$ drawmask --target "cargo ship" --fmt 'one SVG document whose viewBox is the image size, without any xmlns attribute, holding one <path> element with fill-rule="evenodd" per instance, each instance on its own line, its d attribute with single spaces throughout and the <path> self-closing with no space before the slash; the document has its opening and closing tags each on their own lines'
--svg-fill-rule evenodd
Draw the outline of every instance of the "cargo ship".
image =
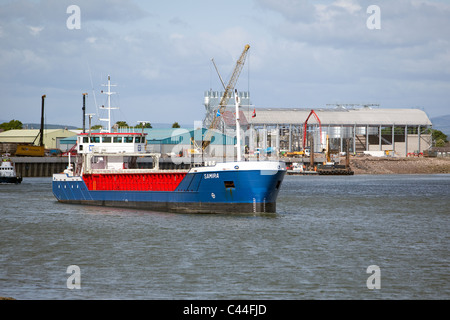
<svg viewBox="0 0 450 320">
<path fill-rule="evenodd" d="M 181 170 L 160 169 L 161 154 L 146 151 L 146 132 L 133 133 L 114 132 L 82 133 L 77 136 L 77 154 L 75 165 L 72 167 L 69 152 L 69 165 L 64 172 L 53 175 L 52 187 L 53 193 L 58 201 L 64 203 L 133 208 L 160 211 L 191 213 L 249 213 L 276 212 L 276 200 L 287 168 L 283 161 L 242 161 L 240 152 L 239 121 L 237 116 L 236 121 L 236 161 L 204 164 Z M 239 102 L 236 97 L 236 109 L 238 112 Z M 108 118 L 108 128 L 110 128 L 110 118 Z M 107 109 L 111 109 L 109 101 Z M 110 92 L 108 87 L 108 98 Z"/>
<path fill-rule="evenodd" d="M 53 193 L 59 202 L 66 203 L 133 208 L 160 211 L 190 213 L 249 213 L 276 212 L 276 201 L 286 170 L 285 163 L 277 161 L 236 161 L 212 164 L 208 166 L 193 167 L 187 170 L 163 170 L 159 168 L 160 154 L 143 152 L 145 148 L 145 134 L 129 133 L 93 133 L 78 135 L 78 153 L 74 168 L 70 164 L 63 173 L 54 174 L 52 184 Z M 150 157 L 152 168 L 139 168 L 139 163 L 143 163 L 142 157 Z"/>
</svg>

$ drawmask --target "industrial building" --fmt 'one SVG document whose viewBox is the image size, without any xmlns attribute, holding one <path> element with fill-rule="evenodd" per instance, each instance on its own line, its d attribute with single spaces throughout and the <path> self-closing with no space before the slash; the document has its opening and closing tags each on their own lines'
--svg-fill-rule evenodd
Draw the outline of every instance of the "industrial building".
<svg viewBox="0 0 450 320">
<path fill-rule="evenodd" d="M 38 129 L 17 129 L 15 130 L 11 130 L 0 132 L 0 144 L 6 145 L 11 150 L 3 150 L 3 152 L 10 151 L 8 152 L 14 153 L 15 149 L 13 148 L 19 144 L 30 144 L 39 142 L 38 138 L 40 130 Z M 61 147 L 60 143 L 62 139 L 72 136 L 76 135 L 79 131 L 75 131 L 62 129 L 43 129 L 43 143 L 46 149 L 60 149 Z"/>
<path fill-rule="evenodd" d="M 199 155 L 202 153 L 201 148 L 207 129 L 203 128 L 192 129 L 177 128 L 173 129 L 146 129 L 147 134 L 147 144 L 146 151 L 161 153 L 162 155 L 181 156 Z M 225 156 L 234 157 L 234 146 L 236 143 L 235 135 L 225 135 L 218 132 L 214 132 L 209 150 L 211 156 Z M 223 149 L 225 145 L 227 148 Z"/>
<path fill-rule="evenodd" d="M 248 158 L 260 156 L 278 156 L 307 149 L 319 152 L 329 149 L 337 153 L 347 151 L 352 154 L 369 153 L 376 155 L 388 155 L 403 156 L 420 153 L 432 147 L 431 135 L 427 130 L 433 125 L 425 112 L 419 109 L 387 109 L 372 105 L 361 106 L 351 105 L 338 105 L 333 107 L 308 109 L 302 108 L 257 108 L 251 104 L 249 92 L 238 92 L 240 99 L 240 114 L 242 152 Z M 218 115 L 219 104 L 224 92 L 208 90 L 204 94 L 205 116 L 202 129 L 144 129 L 147 134 L 147 151 L 187 156 L 201 153 L 203 140 L 207 137 L 212 140 L 205 154 L 210 157 L 230 159 L 234 157 L 236 140 L 234 93 L 230 93 L 230 102 L 220 115 Z M 80 131 L 56 129 L 45 129 L 43 142 L 46 149 L 59 149 L 66 151 L 77 141 L 72 137 Z M 11 130 L 0 133 L 0 143 L 7 144 L 33 143 L 38 135 L 40 130 Z M 206 134 L 215 118 L 220 120 L 213 131 L 213 135 Z"/>
<path fill-rule="evenodd" d="M 290 152 L 299 151 L 307 147 L 316 152 L 321 152 L 327 148 L 341 152 L 348 150 L 351 154 L 364 153 L 404 156 L 414 153 L 421 153 L 431 147 L 431 136 L 426 130 L 433 125 L 425 112 L 419 109 L 388 109 L 380 108 L 376 105 L 359 106 L 355 105 L 337 105 L 333 107 L 308 109 L 300 108 L 256 108 L 251 104 L 249 92 L 238 92 L 241 102 L 240 121 L 243 131 L 244 142 L 250 156 L 261 151 L 268 150 L 279 155 L 284 152 Z M 204 126 L 208 127 L 215 116 L 216 118 L 220 99 L 224 92 L 211 91 L 205 91 L 204 102 L 206 110 Z M 235 106 L 230 104 L 221 116 L 221 122 L 217 129 L 230 135 L 235 128 Z"/>
<path fill-rule="evenodd" d="M 187 157 L 189 162 L 191 156 L 196 156 L 202 154 L 201 148 L 203 139 L 207 131 L 205 128 L 190 129 L 182 128 L 153 129 L 127 128 L 119 128 L 118 132 L 143 132 L 147 134 L 146 139 L 146 151 L 156 153 L 160 153 L 163 157 L 168 156 L 176 158 L 180 158 Z M 235 135 L 230 136 L 221 134 L 220 132 L 214 132 L 209 150 L 211 156 L 224 157 L 222 156 L 234 157 L 234 146 L 236 143 L 236 139 Z M 68 151 L 76 144 L 77 138 L 75 135 L 61 140 L 60 143 L 63 151 Z"/>
</svg>

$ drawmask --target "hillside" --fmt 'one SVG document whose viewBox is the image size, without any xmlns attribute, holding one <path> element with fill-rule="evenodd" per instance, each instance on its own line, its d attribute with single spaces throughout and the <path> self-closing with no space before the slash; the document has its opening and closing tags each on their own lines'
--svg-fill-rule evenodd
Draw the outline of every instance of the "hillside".
<svg viewBox="0 0 450 320">
<path fill-rule="evenodd" d="M 55 124 L 44 124 L 44 129 L 63 129 L 74 130 L 81 129 L 74 126 L 70 126 Z M 24 123 L 23 126 L 24 129 L 40 129 L 40 124 L 38 123 Z"/>
<path fill-rule="evenodd" d="M 433 129 L 435 129 L 441 131 L 445 134 L 447 135 L 447 139 L 450 139 L 450 115 L 443 115 L 445 116 L 435 117 L 430 119 L 433 125 Z"/>
<path fill-rule="evenodd" d="M 74 126 L 71 126 L 55 124 L 44 124 L 44 128 L 47 129 L 62 129 L 66 128 L 69 130 L 73 130 L 80 129 Z M 23 123 L 23 128 L 26 129 L 40 129 L 40 123 Z M 3 123 L 8 122 L 11 120 L 0 120 L 0 124 Z"/>
</svg>

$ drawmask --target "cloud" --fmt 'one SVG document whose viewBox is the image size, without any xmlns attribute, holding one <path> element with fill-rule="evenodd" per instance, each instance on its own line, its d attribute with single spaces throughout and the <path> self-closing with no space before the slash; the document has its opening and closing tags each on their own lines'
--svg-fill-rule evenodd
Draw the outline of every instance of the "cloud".
<svg viewBox="0 0 450 320">
<path fill-rule="evenodd" d="M 39 27 L 41 26 L 36 27 L 32 26 L 29 26 L 30 34 L 34 36 L 40 35 L 38 34 L 45 28 L 43 27 Z"/>
<path fill-rule="evenodd" d="M 280 13 L 286 18 L 277 25 L 275 31 L 287 39 L 306 42 L 310 44 L 329 46 L 349 46 L 353 47 L 370 45 L 374 47 L 399 46 L 408 46 L 421 45 L 437 39 L 449 41 L 449 34 L 445 31 L 450 29 L 450 4 L 427 1 L 413 1 L 401 0 L 380 3 L 382 27 L 380 31 L 374 32 L 366 28 L 366 21 L 370 15 L 365 10 L 374 2 L 370 0 L 355 1 L 351 0 L 338 0 L 325 4 L 320 2 L 285 0 L 280 2 L 272 0 L 262 0 L 257 3 L 265 8 Z M 296 7 L 306 8 L 309 18 L 305 19 Z M 289 2 L 297 3 L 295 7 Z"/>
<path fill-rule="evenodd" d="M 6 2 L 0 6 L 0 17 L 2 21 L 18 21 L 16 20 L 26 21 L 30 24 L 42 23 L 44 22 L 51 25 L 59 23 L 66 20 L 68 16 L 66 9 L 72 5 L 77 5 L 80 9 L 84 22 L 93 21 L 112 21 L 116 23 L 121 23 L 134 21 L 148 16 L 149 14 L 131 0 L 98 0 L 94 1 L 86 0 L 43 0 L 39 1 L 19 0 Z"/>
<path fill-rule="evenodd" d="M 178 17 L 173 17 L 169 22 L 174 25 L 184 27 L 182 28 L 186 28 L 189 27 L 189 23 L 188 23 L 184 20 Z"/>
<path fill-rule="evenodd" d="M 443 100 L 438 105 L 436 97 L 426 94 L 427 90 L 442 97 L 446 95 L 442 88 L 449 90 L 450 70 L 449 64 L 450 34 L 445 30 L 450 30 L 450 5 L 444 2 L 399 0 L 379 3 L 381 11 L 381 30 L 369 30 L 365 24 L 369 16 L 365 9 L 374 1 L 353 1 L 347 0 L 325 1 L 282 1 L 262 0 L 255 3 L 271 17 L 270 12 L 276 13 L 276 17 L 266 21 L 266 44 L 261 57 L 263 68 L 252 73 L 254 77 L 263 77 L 260 71 L 270 75 L 268 81 L 259 81 L 260 92 L 252 92 L 254 102 L 270 105 L 290 106 L 295 99 L 297 105 L 323 105 L 336 101 L 352 103 L 358 101 L 381 103 L 382 107 L 395 107 L 426 106 L 431 110 L 445 110 L 447 103 Z M 260 100 L 255 99 L 263 92 L 273 92 Z"/>
<path fill-rule="evenodd" d="M 450 5 L 445 2 L 409 0 L 379 1 L 381 12 L 381 30 L 369 30 L 366 26 L 368 6 L 374 3 L 370 0 L 256 0 L 252 2 L 230 1 L 225 7 L 223 1 L 201 0 L 197 3 L 146 2 L 110 0 L 89 1 L 57 0 L 16 0 L 0 4 L 0 93 L 8 103 L 23 106 L 46 92 L 49 111 L 55 108 L 53 115 L 65 115 L 59 108 L 77 111 L 81 92 L 89 91 L 90 107 L 95 106 L 92 92 L 105 82 L 108 73 L 118 85 L 118 97 L 129 115 L 151 114 L 162 122 L 171 122 L 176 113 L 200 121 L 203 116 L 203 90 L 222 90 L 221 85 L 211 62 L 213 57 L 223 78 L 227 82 L 245 44 L 251 44 L 249 54 L 238 84 L 240 91 L 250 87 L 253 103 L 258 107 L 320 106 L 337 101 L 351 103 L 355 101 L 379 102 L 385 107 L 426 105 L 432 100 L 434 110 L 443 109 L 449 100 L 450 66 L 450 19 Z M 66 26 L 67 6 L 77 4 L 81 11 L 81 30 L 69 30 Z M 104 97 L 97 93 L 97 103 Z"/>
<path fill-rule="evenodd" d="M 357 1 L 353 0 L 338 0 L 333 3 L 334 6 L 343 8 L 351 14 L 357 13 L 357 12 L 361 11 L 362 8 Z"/>
<path fill-rule="evenodd" d="M 24 55 L 33 55 L 41 61 L 46 63 L 36 64 L 36 70 L 39 71 L 39 65 L 45 65 L 46 71 L 49 64 L 54 66 L 49 73 L 56 72 L 71 59 L 76 61 L 80 57 L 86 57 L 85 53 L 92 53 L 94 57 L 104 58 L 112 55 L 104 54 L 121 46 L 115 38 L 125 41 L 129 39 L 117 34 L 117 29 L 108 30 L 106 25 L 98 25 L 98 21 L 107 21 L 120 25 L 126 23 L 132 23 L 147 16 L 146 12 L 130 1 L 103 0 L 99 1 L 76 1 L 81 11 L 81 29 L 76 31 L 69 30 L 65 24 L 70 15 L 66 13 L 66 9 L 73 1 L 62 1 L 48 0 L 37 2 L 19 0 L 0 5 L 1 29 L 5 30 L 2 34 L 2 45 L 0 49 L 0 55 L 9 57 L 11 66 L 19 70 L 26 64 L 27 60 L 19 59 Z M 7 73 L 11 80 L 24 81 L 20 76 L 12 76 L 13 73 Z M 19 53 L 15 58 L 7 53 L 12 51 Z M 37 78 L 47 75 L 39 72 L 36 76 Z M 104 50 L 102 54 L 99 50 Z"/>
<path fill-rule="evenodd" d="M 366 9 L 373 1 L 362 1 L 338 0 L 326 4 L 309 1 L 309 6 L 303 1 L 294 2 L 298 7 L 307 6 L 313 19 L 305 19 L 300 15 L 296 15 L 296 7 L 292 5 L 292 11 L 287 10 L 291 1 L 280 1 L 263 0 L 257 2 L 263 7 L 280 13 L 287 19 L 282 19 L 279 23 L 272 25 L 268 31 L 277 36 L 278 44 L 285 43 L 286 50 L 293 50 L 297 48 L 311 51 L 310 57 L 320 57 L 320 61 L 327 65 L 327 60 L 337 59 L 344 53 L 348 56 L 347 62 L 358 60 L 358 55 L 377 63 L 382 68 L 385 64 L 381 61 L 394 61 L 402 63 L 406 60 L 418 62 L 417 68 L 422 63 L 431 63 L 435 59 L 445 67 L 444 60 L 450 44 L 450 35 L 447 30 L 450 30 L 450 5 L 445 3 L 439 3 L 427 1 L 408 1 L 404 0 L 384 2 L 380 5 L 381 11 L 381 30 L 369 30 L 366 26 L 366 21 L 370 15 L 366 13 Z M 325 52 L 329 53 L 329 59 L 323 56 L 320 52 Z M 304 44 L 304 46 L 297 46 L 293 44 Z"/>
<path fill-rule="evenodd" d="M 306 0 L 259 0 L 258 3 L 264 8 L 278 12 L 290 21 L 300 21 L 309 22 L 313 21 L 315 14 L 315 8 L 314 4 L 310 1 Z"/>
</svg>

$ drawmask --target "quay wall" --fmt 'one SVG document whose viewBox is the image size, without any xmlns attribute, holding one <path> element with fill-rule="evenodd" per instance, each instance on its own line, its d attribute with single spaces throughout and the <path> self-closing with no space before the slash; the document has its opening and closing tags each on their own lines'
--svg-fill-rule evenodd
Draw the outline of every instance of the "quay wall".
<svg viewBox="0 0 450 320">
<path fill-rule="evenodd" d="M 23 177 L 52 177 L 53 174 L 63 172 L 68 166 L 68 157 L 11 157 L 11 159 L 15 165 L 16 169 L 17 175 Z M 187 157 L 182 159 L 161 158 L 159 165 L 160 169 L 166 169 L 170 170 L 181 169 L 188 169 L 194 166 L 201 165 L 202 161 L 201 157 L 197 159 Z M 310 164 L 310 157 L 305 157 L 303 158 L 285 158 L 281 160 L 286 161 L 286 165 L 290 165 L 294 162 L 302 162 L 306 164 Z M 154 165 L 150 162 L 138 160 L 138 167 L 150 168 Z M 217 158 L 213 158 L 203 159 L 207 162 L 213 162 L 234 161 L 232 160 L 226 160 L 221 157 Z M 320 163 L 326 160 L 322 157 L 315 156 L 315 163 Z M 265 158 L 260 160 L 279 160 L 275 158 Z M 72 166 L 75 167 L 75 158 L 72 158 Z M 253 158 L 248 160 L 254 161 L 258 159 Z"/>
<path fill-rule="evenodd" d="M 405 174 L 403 173 L 416 174 L 450 173 L 450 157 L 445 158 L 413 157 L 381 157 L 361 156 L 359 157 L 350 157 L 350 167 L 354 170 L 355 174 Z M 68 163 L 67 157 L 12 157 L 11 160 L 15 163 L 17 174 L 23 177 L 50 177 L 55 173 L 61 173 L 67 167 Z M 188 161 L 180 162 L 168 158 L 164 159 L 160 159 L 160 169 L 189 169 L 192 164 Z M 286 158 L 282 159 L 288 166 L 295 162 L 309 164 L 310 158 Z M 315 162 L 320 163 L 326 159 L 315 157 Z M 218 162 L 224 159 L 208 159 Z M 138 162 L 140 168 L 146 164 Z M 345 160 L 341 158 L 341 163 L 345 163 Z"/>
<path fill-rule="evenodd" d="M 23 177 L 51 177 L 55 173 L 59 173 L 64 171 L 68 165 L 68 159 L 60 157 L 10 157 L 15 166 L 17 175 Z"/>
</svg>

